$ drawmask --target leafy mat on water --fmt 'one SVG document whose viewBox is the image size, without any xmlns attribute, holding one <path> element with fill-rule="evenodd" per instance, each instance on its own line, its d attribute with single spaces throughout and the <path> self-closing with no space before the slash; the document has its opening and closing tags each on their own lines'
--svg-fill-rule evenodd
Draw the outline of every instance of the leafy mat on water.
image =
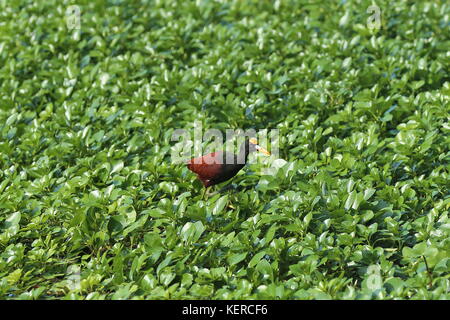
<svg viewBox="0 0 450 320">
<path fill-rule="evenodd" d="M 77 1 L 80 11 L 79 30 L 69 22 L 68 1 L 0 1 L 0 231 L 0 297 L 8 299 L 144 299 L 245 299 L 249 298 L 314 299 L 448 299 L 450 262 L 449 183 L 449 27 L 450 5 L 444 1 L 376 1 L 381 11 L 381 30 L 368 28 L 372 1 L 120 1 Z M 202 200 L 200 183 L 184 166 L 171 164 L 172 133 L 177 129 L 192 130 L 195 119 L 206 129 L 280 129 L 280 161 L 250 164 L 232 182 L 234 187 Z"/>
</svg>

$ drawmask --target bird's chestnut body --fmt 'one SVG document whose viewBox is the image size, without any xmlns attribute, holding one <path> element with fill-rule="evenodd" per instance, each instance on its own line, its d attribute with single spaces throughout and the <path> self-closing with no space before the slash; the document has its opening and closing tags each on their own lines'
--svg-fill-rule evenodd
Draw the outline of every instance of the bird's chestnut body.
<svg viewBox="0 0 450 320">
<path fill-rule="evenodd" d="M 189 160 L 187 166 L 190 170 L 197 174 L 198 177 L 202 182 L 205 187 L 215 185 L 228 180 L 237 174 L 246 164 L 249 153 L 257 150 L 266 154 L 270 154 L 268 151 L 258 146 L 255 139 L 246 139 L 244 143 L 241 145 L 239 154 L 235 154 L 228 152 L 220 151 L 211 153 L 207 155 Z"/>
</svg>

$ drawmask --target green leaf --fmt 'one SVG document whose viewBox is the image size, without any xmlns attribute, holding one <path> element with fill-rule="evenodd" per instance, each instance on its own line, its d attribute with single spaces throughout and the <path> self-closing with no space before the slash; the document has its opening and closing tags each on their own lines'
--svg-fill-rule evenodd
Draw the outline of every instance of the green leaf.
<svg viewBox="0 0 450 320">
<path fill-rule="evenodd" d="M 205 229 L 201 221 L 198 221 L 194 223 L 189 222 L 185 224 L 181 230 L 180 234 L 183 241 L 190 243 L 198 241 Z"/>
<path fill-rule="evenodd" d="M 112 165 L 112 169 L 110 173 L 111 174 L 118 172 L 120 172 L 124 167 L 124 162 L 122 161 L 118 161 L 116 162 Z"/>
<path fill-rule="evenodd" d="M 247 252 L 242 252 L 244 253 L 237 253 L 233 254 L 227 258 L 227 260 L 228 264 L 232 266 L 233 265 L 237 264 L 245 259 L 247 255 Z"/>
<path fill-rule="evenodd" d="M 365 201 L 369 200 L 372 197 L 376 190 L 372 188 L 369 188 L 364 191 L 364 195 L 363 197 Z"/>
<path fill-rule="evenodd" d="M 251 268 L 258 264 L 258 263 L 266 253 L 266 251 L 261 251 L 253 256 L 248 265 Z"/>
<path fill-rule="evenodd" d="M 348 196 L 344 206 L 345 210 L 348 210 L 353 207 L 354 204 L 357 196 L 357 192 L 356 191 L 352 191 Z"/>
<path fill-rule="evenodd" d="M 225 207 L 228 201 L 228 195 L 227 195 L 220 197 L 215 203 L 212 209 L 212 215 L 216 215 L 221 213 Z"/>
</svg>

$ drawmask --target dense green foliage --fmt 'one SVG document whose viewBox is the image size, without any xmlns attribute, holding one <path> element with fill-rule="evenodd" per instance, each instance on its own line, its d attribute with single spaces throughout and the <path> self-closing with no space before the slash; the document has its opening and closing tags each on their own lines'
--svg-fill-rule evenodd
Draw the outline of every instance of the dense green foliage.
<svg viewBox="0 0 450 320">
<path fill-rule="evenodd" d="M 450 4 L 446 1 L 271 1 L 267 0 L 129 1 L 0 0 L 0 298 L 135 299 L 228 298 L 335 299 L 441 299 L 450 297 L 449 147 L 450 75 Z M 171 164 L 171 133 L 176 129 L 191 129 L 197 118 L 205 129 L 252 128 L 280 129 L 280 156 L 286 163 L 271 160 L 247 166 L 232 182 L 234 188 L 201 200 L 202 185 L 185 166 Z M 369 30 L 367 8 L 375 2 L 382 10 L 382 29 Z M 81 8 L 81 30 L 68 29 L 66 9 L 75 3 Z M 79 265 L 79 284 L 71 270 Z M 271 175 L 263 174 L 265 168 L 272 165 Z"/>
</svg>

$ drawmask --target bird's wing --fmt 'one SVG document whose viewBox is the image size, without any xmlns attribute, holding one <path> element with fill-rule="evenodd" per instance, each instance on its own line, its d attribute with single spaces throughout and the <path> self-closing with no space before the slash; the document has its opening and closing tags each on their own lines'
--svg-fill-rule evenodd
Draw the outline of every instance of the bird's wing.
<svg viewBox="0 0 450 320">
<path fill-rule="evenodd" d="M 214 179 L 221 171 L 223 167 L 222 152 L 216 152 L 200 157 L 192 159 L 188 161 L 187 166 L 190 170 L 199 175 L 200 179 L 209 180 Z"/>
</svg>

